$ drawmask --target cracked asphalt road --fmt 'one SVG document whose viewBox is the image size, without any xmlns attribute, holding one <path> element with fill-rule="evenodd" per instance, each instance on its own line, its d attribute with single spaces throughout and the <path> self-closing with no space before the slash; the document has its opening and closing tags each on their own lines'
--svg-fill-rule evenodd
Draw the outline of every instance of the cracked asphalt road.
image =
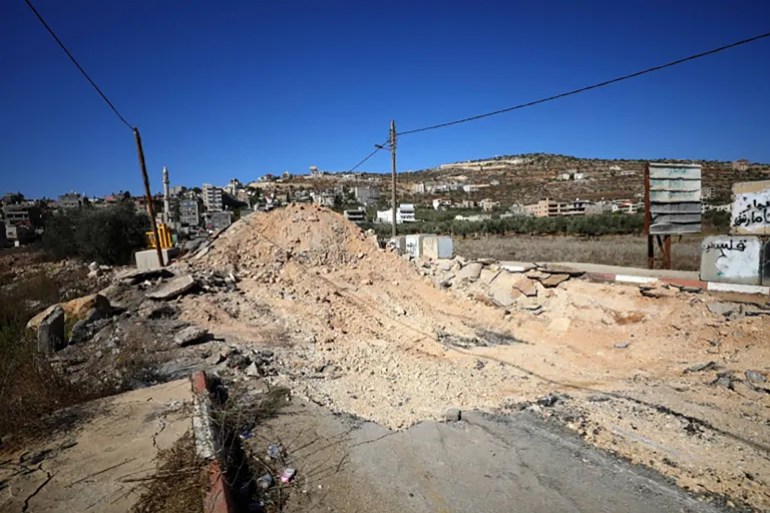
<svg viewBox="0 0 770 513">
<path fill-rule="evenodd" d="M 587 444 L 573 434 L 525 412 L 493 416 L 475 412 L 463 412 L 463 421 L 448 423 L 425 422 L 403 431 L 390 431 L 378 425 L 332 414 L 312 404 L 292 407 L 259 429 L 262 439 L 282 442 L 299 472 L 295 490 L 289 500 L 286 512 L 323 511 L 349 512 L 375 510 L 384 512 L 449 513 L 474 511 L 487 512 L 630 512 L 716 512 L 722 510 L 703 499 L 692 496 L 654 472 L 628 463 Z"/>
</svg>

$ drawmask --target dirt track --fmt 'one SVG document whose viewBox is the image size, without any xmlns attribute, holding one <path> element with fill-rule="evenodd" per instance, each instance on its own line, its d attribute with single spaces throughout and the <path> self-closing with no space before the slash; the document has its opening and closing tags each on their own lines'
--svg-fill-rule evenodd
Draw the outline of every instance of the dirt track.
<svg viewBox="0 0 770 513">
<path fill-rule="evenodd" d="M 249 217 L 223 234 L 203 257 L 179 264 L 178 270 L 231 272 L 239 279 L 238 292 L 182 298 L 182 317 L 230 340 L 277 347 L 285 362 L 285 370 L 274 380 L 320 404 L 395 428 L 404 428 L 424 420 L 440 419 L 449 407 L 503 412 L 526 407 L 544 416 L 554 416 L 593 444 L 671 476 L 685 489 L 728 496 L 759 509 L 770 508 L 770 454 L 769 395 L 767 383 L 749 380 L 744 371 L 755 370 L 763 377 L 768 372 L 770 316 L 728 318 L 707 310 L 713 296 L 667 291 L 658 298 L 643 297 L 636 287 L 598 284 L 575 280 L 542 292 L 540 315 L 503 309 L 466 297 L 467 293 L 440 290 L 401 257 L 377 248 L 366 235 L 334 213 L 311 206 L 297 206 Z M 700 363 L 704 369 L 685 372 Z"/>
</svg>

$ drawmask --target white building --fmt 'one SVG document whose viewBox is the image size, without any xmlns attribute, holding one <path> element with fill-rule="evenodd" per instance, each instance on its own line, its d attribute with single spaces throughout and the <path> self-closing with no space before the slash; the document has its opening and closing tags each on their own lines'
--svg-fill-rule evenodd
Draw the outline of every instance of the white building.
<svg viewBox="0 0 770 513">
<path fill-rule="evenodd" d="M 396 223 L 398 224 L 414 222 L 416 221 L 414 206 L 413 204 L 401 204 L 396 212 Z M 392 224 L 393 213 L 392 208 L 384 211 L 377 211 L 376 223 Z"/>
<path fill-rule="evenodd" d="M 210 184 L 203 184 L 202 193 L 204 206 L 208 212 L 220 212 L 223 210 L 222 189 L 219 188 Z"/>
<path fill-rule="evenodd" d="M 330 207 L 328 208 L 334 207 L 335 203 L 335 194 L 330 192 L 322 192 L 320 193 L 311 193 L 312 198 L 314 203 L 321 206 Z"/>
</svg>

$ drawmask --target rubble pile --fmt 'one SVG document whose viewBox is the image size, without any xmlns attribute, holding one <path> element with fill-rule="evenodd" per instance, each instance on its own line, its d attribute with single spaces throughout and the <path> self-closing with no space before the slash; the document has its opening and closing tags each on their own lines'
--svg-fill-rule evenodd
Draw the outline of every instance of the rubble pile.
<svg viewBox="0 0 770 513">
<path fill-rule="evenodd" d="M 536 315 L 542 313 L 546 300 L 554 295 L 550 290 L 573 278 L 582 274 L 572 271 L 535 264 L 527 264 L 513 269 L 490 259 L 467 260 L 460 255 L 450 260 L 415 261 L 418 270 L 422 275 L 430 277 L 438 287 L 457 290 L 470 298 L 487 302 L 506 309 L 527 311 Z"/>
<path fill-rule="evenodd" d="M 330 211 L 314 205 L 297 204 L 273 211 L 268 214 L 250 216 L 233 225 L 215 241 L 199 259 L 199 263 L 210 268 L 231 272 L 242 278 L 252 278 L 265 282 L 275 282 L 282 267 L 290 261 L 305 267 L 325 267 L 326 271 L 344 268 L 378 251 L 376 240 L 362 232 L 358 227 Z"/>
</svg>

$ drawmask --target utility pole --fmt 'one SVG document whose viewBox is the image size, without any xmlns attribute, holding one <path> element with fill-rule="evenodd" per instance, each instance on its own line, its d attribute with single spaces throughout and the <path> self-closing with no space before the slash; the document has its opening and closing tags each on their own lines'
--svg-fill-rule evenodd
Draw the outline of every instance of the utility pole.
<svg viewBox="0 0 770 513">
<path fill-rule="evenodd" d="M 148 214 L 150 218 L 152 228 L 155 239 L 156 252 L 158 257 L 159 267 L 164 267 L 163 257 L 157 225 L 155 217 L 154 208 L 152 198 L 142 145 L 141 138 L 138 128 L 134 126 L 133 130 L 137 147 L 139 163 L 143 179 Z"/>
<path fill-rule="evenodd" d="M 397 234 L 396 226 L 397 218 L 396 193 L 396 136 L 395 121 L 392 119 L 390 127 L 391 162 L 391 188 L 392 224 L 392 237 L 395 238 Z"/>
</svg>

